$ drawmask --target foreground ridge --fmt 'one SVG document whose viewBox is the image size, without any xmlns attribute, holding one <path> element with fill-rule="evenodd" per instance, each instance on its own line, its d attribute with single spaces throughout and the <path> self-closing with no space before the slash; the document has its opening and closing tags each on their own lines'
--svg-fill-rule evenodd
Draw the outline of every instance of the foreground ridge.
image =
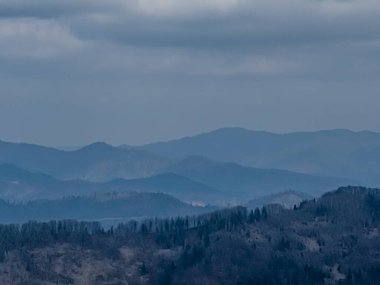
<svg viewBox="0 0 380 285">
<path fill-rule="evenodd" d="M 378 229 L 380 222 L 380 190 L 361 187 L 345 187 L 323 195 L 320 199 L 305 201 L 290 211 L 273 205 L 249 211 L 242 206 L 199 216 L 165 219 L 152 219 L 141 222 L 133 221 L 105 231 L 98 223 L 70 221 L 54 221 L 47 223 L 30 222 L 21 226 L 11 225 L 0 225 L 0 250 L 2 261 L 0 265 L 0 283 L 7 284 L 96 284 L 202 284 L 276 284 L 376 284 L 380 274 L 380 242 Z"/>
</svg>

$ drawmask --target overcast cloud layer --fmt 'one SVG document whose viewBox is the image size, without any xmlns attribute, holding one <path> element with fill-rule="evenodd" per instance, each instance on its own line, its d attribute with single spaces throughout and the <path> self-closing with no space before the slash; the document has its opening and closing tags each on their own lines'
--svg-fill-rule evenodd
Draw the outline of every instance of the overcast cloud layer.
<svg viewBox="0 0 380 285">
<path fill-rule="evenodd" d="M 380 131 L 380 0 L 126 0 L 0 0 L 0 139 L 56 145 L 79 145 L 101 140 L 116 144 L 136 144 L 178 137 L 225 126 L 235 126 L 279 132 L 339 128 Z"/>
</svg>

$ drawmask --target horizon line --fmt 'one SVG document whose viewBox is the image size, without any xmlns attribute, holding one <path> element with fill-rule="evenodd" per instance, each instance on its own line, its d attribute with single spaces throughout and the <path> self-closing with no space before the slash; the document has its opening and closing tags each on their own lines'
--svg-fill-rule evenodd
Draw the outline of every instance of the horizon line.
<svg viewBox="0 0 380 285">
<path fill-rule="evenodd" d="M 181 136 L 174 138 L 164 140 L 160 140 L 152 141 L 147 143 L 135 144 L 121 143 L 123 144 L 113 144 L 108 142 L 104 140 L 95 141 L 78 146 L 70 145 L 62 146 L 54 146 L 46 144 L 33 142 L 23 141 L 18 141 L 4 140 L 0 139 L 0 143 L 19 144 L 30 145 L 44 147 L 68 152 L 77 150 L 85 148 L 92 145 L 99 144 L 104 144 L 113 147 L 123 147 L 138 148 L 151 145 L 157 144 L 161 144 L 183 140 L 211 134 L 220 131 L 234 130 L 238 130 L 253 133 L 264 133 L 270 135 L 287 135 L 304 134 L 308 134 L 328 132 L 335 132 L 342 131 L 346 132 L 359 134 L 360 133 L 365 133 L 380 134 L 378 131 L 373 131 L 365 129 L 361 130 L 354 130 L 346 128 L 319 129 L 317 130 L 305 130 L 285 132 L 280 132 L 270 131 L 258 129 L 251 129 L 243 127 L 235 126 L 229 127 L 222 127 L 213 129 L 206 131 L 200 132 L 190 135 Z"/>
</svg>

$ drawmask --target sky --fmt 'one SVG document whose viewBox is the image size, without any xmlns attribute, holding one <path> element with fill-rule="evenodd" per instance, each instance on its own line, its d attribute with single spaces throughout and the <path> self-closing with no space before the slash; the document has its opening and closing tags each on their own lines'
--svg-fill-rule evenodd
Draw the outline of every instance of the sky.
<svg viewBox="0 0 380 285">
<path fill-rule="evenodd" d="M 97 141 L 105 141 L 112 144 L 141 144 L 187 136 L 223 127 L 239 127 L 283 133 L 288 132 L 339 128 L 380 131 L 380 1 L 374 0 L 123 0 L 0 0 L 0 140 L 35 143 L 54 146 L 78 146 Z"/>
</svg>

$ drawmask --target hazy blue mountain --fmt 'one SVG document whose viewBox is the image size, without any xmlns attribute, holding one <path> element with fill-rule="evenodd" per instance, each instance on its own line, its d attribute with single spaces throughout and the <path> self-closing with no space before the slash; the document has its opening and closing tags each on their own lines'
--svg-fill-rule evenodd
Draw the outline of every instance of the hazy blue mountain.
<svg viewBox="0 0 380 285">
<path fill-rule="evenodd" d="M 194 156 L 183 160 L 166 170 L 171 171 L 150 177 L 137 179 L 116 179 L 106 182 L 98 183 L 81 180 L 59 180 L 49 175 L 27 171 L 10 164 L 0 165 L 0 199 L 22 201 L 40 199 L 55 199 L 72 195 L 91 195 L 95 193 L 118 192 L 138 192 L 165 193 L 183 201 L 197 205 L 215 204 L 220 205 L 245 203 L 250 199 L 291 189 L 315 195 L 325 192 L 343 185 L 354 185 L 353 181 L 337 178 L 319 177 L 280 170 L 266 170 L 240 166 L 232 163 L 222 163 L 199 157 Z"/>
<path fill-rule="evenodd" d="M 14 201 L 22 201 L 40 199 L 55 199 L 72 195 L 91 195 L 96 193 L 117 192 L 140 192 L 163 193 L 169 194 L 179 199 L 190 203 L 202 205 L 209 204 L 226 204 L 229 200 L 229 196 L 213 188 L 191 180 L 176 174 L 167 173 L 147 178 L 127 180 L 123 179 L 117 179 L 103 183 L 98 183 L 79 180 L 68 180 L 62 181 L 45 174 L 30 172 L 9 164 L 0 165 L 0 199 Z"/>
<path fill-rule="evenodd" d="M 93 192 L 95 184 L 79 180 L 63 181 L 58 180 L 46 174 L 30 172 L 10 164 L 0 164 L 0 199 L 15 201 L 24 201 L 32 199 L 48 199 L 61 197 L 69 195 L 79 195 Z"/>
<path fill-rule="evenodd" d="M 341 130 L 312 133 L 297 133 L 286 135 L 279 135 L 262 132 L 254 132 L 241 129 L 222 129 L 214 132 L 172 142 L 146 146 L 148 150 L 131 147 L 115 147 L 102 143 L 95 143 L 74 151 L 64 151 L 35 145 L 0 142 L 0 163 L 11 163 L 25 169 L 30 173 L 16 173 L 13 178 L 10 171 L 0 171 L 11 176 L 0 179 L 1 198 L 19 200 L 61 197 L 65 195 L 80 195 L 88 193 L 113 191 L 117 192 L 124 191 L 159 192 L 168 194 L 187 202 L 206 204 L 245 203 L 249 200 L 261 196 L 288 190 L 299 191 L 315 195 L 345 185 L 369 184 L 370 176 L 375 180 L 378 168 L 374 167 L 378 161 L 375 145 L 377 134 L 365 132 L 357 133 Z M 218 162 L 195 155 L 184 159 L 175 159 L 187 153 L 198 152 L 206 157 L 214 156 L 221 160 L 237 160 L 246 165 L 255 162 L 268 168 L 242 166 L 236 163 Z M 296 168 L 304 172 L 317 173 L 312 175 L 302 174 L 287 170 L 276 170 L 275 168 L 291 169 Z M 327 173 L 337 173 L 341 176 L 354 179 L 335 178 Z M 39 172 L 51 175 L 34 177 L 32 172 Z M 356 177 L 363 177 L 364 183 L 358 181 Z M 355 155 L 354 148 L 360 150 Z M 86 183 L 84 180 L 98 183 Z M 358 161 L 359 168 L 353 161 Z M 366 156 L 362 150 L 367 150 Z"/>
<path fill-rule="evenodd" d="M 316 195 L 335 189 L 340 186 L 358 184 L 358 182 L 352 180 L 339 178 L 323 177 L 297 173 L 285 170 L 265 169 L 246 167 L 233 163 L 222 163 L 196 156 L 191 156 L 173 165 L 167 170 L 181 175 L 210 186 L 229 194 L 241 201 L 248 201 L 245 199 L 250 199 L 269 194 L 281 192 L 287 190 L 301 191 L 305 193 Z"/>
<path fill-rule="evenodd" d="M 108 194 L 90 197 L 72 197 L 56 200 L 36 200 L 25 203 L 8 203 L 0 199 L 0 223 L 16 223 L 25 222 L 29 220 L 46 221 L 56 219 L 100 220 L 116 220 L 120 222 L 128 218 L 153 217 L 162 217 L 184 215 L 193 215 L 207 212 L 217 209 L 214 207 L 196 207 L 180 201 L 168 195 L 157 193 L 125 193 L 121 194 Z"/>
<path fill-rule="evenodd" d="M 187 202 L 200 205 L 209 204 L 225 204 L 229 202 L 231 195 L 222 192 L 210 186 L 192 180 L 186 177 L 172 173 L 165 173 L 147 178 L 128 180 L 119 179 L 108 182 L 101 185 L 103 191 L 116 191 L 118 192 L 127 190 L 132 191 L 155 192 L 165 193 Z"/>
<path fill-rule="evenodd" d="M 95 143 L 75 151 L 64 151 L 51 148 L 28 144 L 22 144 L 3 142 L 0 141 L 0 163 L 10 163 L 32 171 L 45 173 L 60 179 L 82 179 L 94 181 L 106 181 L 115 178 L 137 178 L 150 176 L 156 173 L 161 169 L 169 165 L 170 160 L 148 152 L 143 150 L 131 149 L 124 149 L 108 145 L 104 143 Z"/>
<path fill-rule="evenodd" d="M 257 207 L 261 208 L 265 205 L 276 204 L 280 205 L 285 208 L 290 209 L 294 207 L 295 205 L 298 206 L 302 201 L 307 200 L 309 200 L 313 197 L 309 195 L 301 192 L 293 191 L 285 191 L 283 192 L 282 192 L 265 196 L 254 199 L 245 204 L 245 206 L 249 209 L 256 209 Z"/>
<path fill-rule="evenodd" d="M 96 143 L 75 151 L 68 152 L 68 157 L 69 165 L 66 176 L 70 178 L 79 178 L 94 181 L 105 181 L 117 178 L 124 178 L 129 179 L 134 178 L 147 177 L 156 173 L 161 169 L 171 163 L 169 160 L 149 152 L 133 149 L 122 149 L 108 145 L 104 143 Z M 78 177 L 78 173 L 82 173 L 82 177 Z"/>
<path fill-rule="evenodd" d="M 221 161 L 232 162 L 251 167 L 283 169 L 310 174 L 326 176 L 343 177 L 360 180 L 367 184 L 380 185 L 380 134 L 366 131 L 360 132 L 354 132 L 346 130 L 336 130 L 312 132 L 301 132 L 286 134 L 276 134 L 258 131 L 254 131 L 238 128 L 222 128 L 208 133 L 167 142 L 156 143 L 144 146 L 143 149 L 165 156 L 175 158 L 183 158 L 190 155 L 198 155 Z"/>
</svg>

